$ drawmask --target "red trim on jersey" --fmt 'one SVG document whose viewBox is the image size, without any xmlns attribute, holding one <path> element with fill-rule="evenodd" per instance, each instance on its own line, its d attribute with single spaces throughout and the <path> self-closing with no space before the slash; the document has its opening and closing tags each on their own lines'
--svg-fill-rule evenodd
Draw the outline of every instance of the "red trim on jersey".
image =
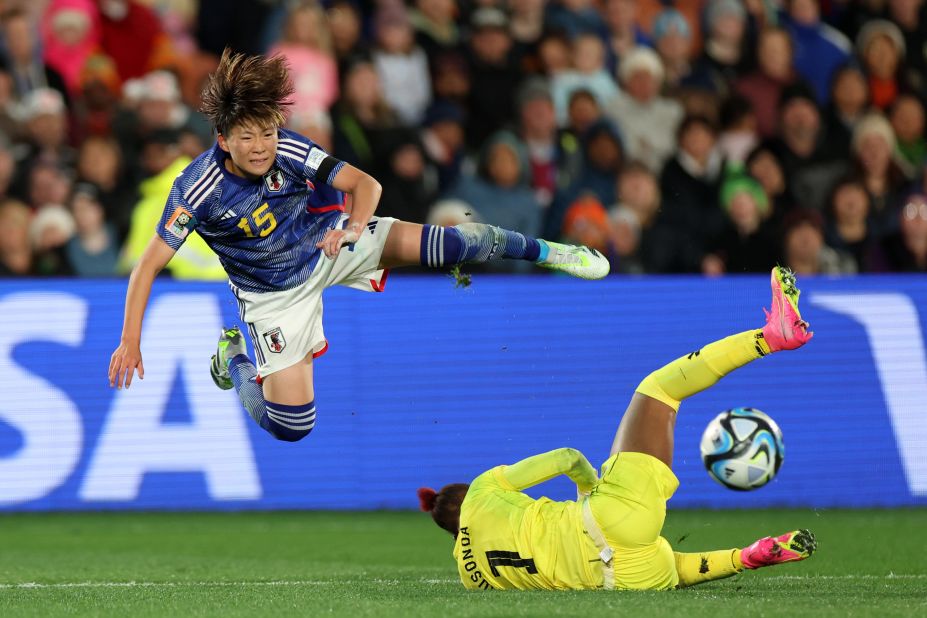
<svg viewBox="0 0 927 618">
<path fill-rule="evenodd" d="M 262 385 L 263 381 L 263 380 L 259 373 L 255 378 L 256 384 L 261 385 Z"/>
<path fill-rule="evenodd" d="M 370 283 L 372 287 L 374 292 L 381 292 L 385 291 L 385 287 L 386 283 L 389 273 L 389 269 L 383 269 L 383 274 L 379 281 L 379 282 L 373 279 L 370 279 Z"/>
<path fill-rule="evenodd" d="M 326 339 L 324 347 L 317 352 L 312 353 L 313 360 L 314 359 L 318 358 L 327 352 L 329 348 L 329 344 L 327 340 Z"/>
<path fill-rule="evenodd" d="M 320 207 L 313 207 L 307 206 L 306 208 L 307 212 L 316 214 L 321 213 L 333 211 L 344 211 L 345 209 L 344 204 L 335 204 L 333 205 L 328 205 Z"/>
</svg>

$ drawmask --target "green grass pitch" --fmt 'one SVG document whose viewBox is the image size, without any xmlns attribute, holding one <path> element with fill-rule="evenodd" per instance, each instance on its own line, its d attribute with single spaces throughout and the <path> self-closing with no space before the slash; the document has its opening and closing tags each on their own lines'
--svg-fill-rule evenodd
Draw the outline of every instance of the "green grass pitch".
<svg viewBox="0 0 927 618">
<path fill-rule="evenodd" d="M 819 552 L 807 562 L 780 566 L 681 591 L 661 592 L 465 592 L 457 581 L 449 537 L 420 513 L 271 513 L 21 514 L 0 516 L 0 616 L 319 616 L 382 617 L 643 616 L 927 616 L 927 562 L 924 558 L 927 509 L 861 511 L 797 510 L 721 512 L 670 511 L 664 534 L 676 548 L 692 551 L 746 544 L 760 536 L 799 527 L 812 528 L 819 538 Z"/>
</svg>

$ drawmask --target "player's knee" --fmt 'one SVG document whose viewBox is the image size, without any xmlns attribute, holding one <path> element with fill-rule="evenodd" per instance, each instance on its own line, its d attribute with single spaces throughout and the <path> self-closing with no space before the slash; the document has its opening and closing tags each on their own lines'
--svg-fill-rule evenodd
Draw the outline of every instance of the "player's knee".
<svg viewBox="0 0 927 618">
<path fill-rule="evenodd" d="M 293 442 L 299 441 L 308 435 L 314 427 L 316 415 L 314 402 L 298 405 L 286 405 L 267 402 L 265 412 L 259 425 L 275 438 L 282 441 Z"/>
</svg>

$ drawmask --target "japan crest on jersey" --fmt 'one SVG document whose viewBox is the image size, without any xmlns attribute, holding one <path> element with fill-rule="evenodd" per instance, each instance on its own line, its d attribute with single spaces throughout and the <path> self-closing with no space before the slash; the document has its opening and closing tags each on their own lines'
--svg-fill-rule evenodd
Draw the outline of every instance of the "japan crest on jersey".
<svg viewBox="0 0 927 618">
<path fill-rule="evenodd" d="M 263 333 L 265 344 L 269 351 L 273 353 L 278 353 L 282 352 L 286 345 L 286 341 L 281 328 L 277 327 L 267 332 Z"/>
<path fill-rule="evenodd" d="M 279 169 L 274 169 L 264 176 L 265 183 L 270 192 L 278 192 L 282 189 L 284 182 L 284 177 L 282 173 Z"/>
</svg>

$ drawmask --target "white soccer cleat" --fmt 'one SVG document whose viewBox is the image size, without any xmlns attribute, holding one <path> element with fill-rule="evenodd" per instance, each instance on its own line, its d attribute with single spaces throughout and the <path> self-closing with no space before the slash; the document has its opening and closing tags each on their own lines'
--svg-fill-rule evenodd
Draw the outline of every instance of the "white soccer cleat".
<svg viewBox="0 0 927 618">
<path fill-rule="evenodd" d="M 539 266 L 553 270 L 560 271 L 576 277 L 591 280 L 601 279 L 608 275 L 610 268 L 609 260 L 598 251 L 590 249 L 584 246 L 574 246 L 544 240 L 543 242 L 550 248 L 548 254 L 543 260 L 536 262 Z"/>
</svg>

